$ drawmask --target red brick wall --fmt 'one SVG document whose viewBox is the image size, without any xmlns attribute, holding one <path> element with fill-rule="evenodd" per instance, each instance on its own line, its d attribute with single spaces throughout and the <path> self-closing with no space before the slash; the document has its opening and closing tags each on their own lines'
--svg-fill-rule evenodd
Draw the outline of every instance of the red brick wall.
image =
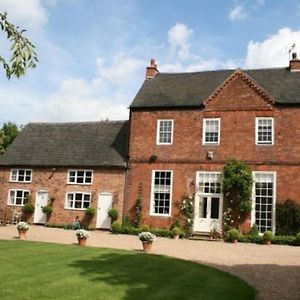
<svg viewBox="0 0 300 300">
<path fill-rule="evenodd" d="M 172 217 L 177 215 L 176 203 L 180 201 L 184 193 L 190 188 L 190 184 L 195 180 L 196 171 L 214 171 L 221 170 L 228 159 L 234 158 L 246 161 L 254 170 L 277 171 L 277 201 L 291 198 L 300 202 L 300 140 L 294 137 L 300 136 L 300 108 L 273 106 L 241 79 L 237 77 L 214 98 L 208 102 L 205 109 L 141 110 L 131 110 L 130 158 L 128 182 L 128 193 L 125 204 L 125 211 L 128 215 L 133 209 L 137 196 L 138 185 L 142 182 L 143 188 L 144 210 L 144 222 L 156 226 L 169 226 L 171 222 L 170 218 L 162 217 L 149 217 L 149 211 L 151 180 L 151 171 L 160 169 L 173 170 L 173 198 Z M 255 145 L 255 117 L 263 117 L 274 117 L 275 137 L 273 146 Z M 221 131 L 220 146 L 202 146 L 203 117 L 221 117 Z M 173 145 L 156 145 L 157 119 L 174 119 Z M 213 151 L 213 160 L 207 160 L 207 151 Z M 150 164 L 149 160 L 152 155 L 157 155 L 157 160 Z"/>
<path fill-rule="evenodd" d="M 93 185 L 74 185 L 67 184 L 67 180 L 68 168 L 57 168 L 53 173 L 52 168 L 33 168 L 32 183 L 21 183 L 9 182 L 10 168 L 2 168 L 0 172 L 1 179 L 0 202 L 0 208 L 5 208 L 7 205 L 9 189 L 17 189 L 17 188 L 30 190 L 33 197 L 33 203 L 35 203 L 36 192 L 40 190 L 48 191 L 49 197 L 55 197 L 55 200 L 53 204 L 53 212 L 47 222 L 56 224 L 71 223 L 73 222 L 77 215 L 82 219 L 84 218 L 84 210 L 79 210 L 65 209 L 66 192 L 74 192 L 78 191 L 91 193 L 93 207 L 97 208 L 98 196 L 100 192 L 110 192 L 113 196 L 113 205 L 119 212 L 120 218 L 122 217 L 125 179 L 125 171 L 116 169 L 105 169 L 97 168 L 93 170 Z M 96 219 L 96 215 L 90 224 L 95 227 Z M 22 209 L 19 207 L 9 206 L 13 209 Z"/>
</svg>

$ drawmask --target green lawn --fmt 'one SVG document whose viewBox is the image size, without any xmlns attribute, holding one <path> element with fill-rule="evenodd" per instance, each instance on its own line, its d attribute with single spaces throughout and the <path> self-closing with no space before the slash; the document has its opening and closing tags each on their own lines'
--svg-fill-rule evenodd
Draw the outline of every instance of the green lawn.
<svg viewBox="0 0 300 300">
<path fill-rule="evenodd" d="M 204 266 L 194 263 L 162 256 L 148 255 L 143 253 L 86 247 L 80 247 L 76 245 L 61 245 L 20 241 L 0 241 L 0 300 L 7 300 L 43 300 L 48 299 L 63 300 L 74 299 L 87 300 L 105 299 L 112 300 L 116 299 L 133 300 L 161 299 L 165 300 L 172 299 L 254 299 L 255 293 L 251 287 L 237 278 L 209 267 Z"/>
</svg>

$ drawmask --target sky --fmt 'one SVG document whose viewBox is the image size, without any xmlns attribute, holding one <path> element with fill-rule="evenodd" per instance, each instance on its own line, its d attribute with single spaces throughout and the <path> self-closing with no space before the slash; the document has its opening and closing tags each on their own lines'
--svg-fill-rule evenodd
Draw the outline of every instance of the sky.
<svg viewBox="0 0 300 300">
<path fill-rule="evenodd" d="M 129 118 L 129 106 L 145 79 L 145 69 L 149 64 L 151 58 L 155 58 L 160 72 L 191 72 L 209 70 L 241 68 L 245 69 L 279 67 L 287 67 L 289 60 L 289 49 L 296 43 L 295 51 L 300 50 L 300 0 L 209 0 L 82 0 L 0 0 L 0 12 L 8 12 L 8 19 L 26 31 L 26 35 L 35 45 L 40 61 L 36 69 L 28 71 L 24 78 L 7 80 L 4 71 L 0 72 L 0 102 L 1 106 L 0 123 L 11 121 L 21 125 L 31 122 L 66 122 L 112 120 L 123 120 Z M 0 54 L 8 58 L 9 45 L 4 33 L 1 31 Z"/>
</svg>

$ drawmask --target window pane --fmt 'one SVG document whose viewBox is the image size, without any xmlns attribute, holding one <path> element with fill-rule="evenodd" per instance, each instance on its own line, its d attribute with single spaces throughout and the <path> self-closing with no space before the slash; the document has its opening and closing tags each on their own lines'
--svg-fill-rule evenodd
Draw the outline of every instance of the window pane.
<svg viewBox="0 0 300 300">
<path fill-rule="evenodd" d="M 220 199 L 217 197 L 212 197 L 211 200 L 211 219 L 219 219 L 219 209 Z"/>
<path fill-rule="evenodd" d="M 172 131 L 173 129 L 172 122 L 173 124 L 172 120 L 168 120 L 164 121 L 160 120 L 159 123 L 159 133 L 158 131 L 159 139 L 159 143 L 164 144 L 170 144 L 172 141 Z"/>
</svg>

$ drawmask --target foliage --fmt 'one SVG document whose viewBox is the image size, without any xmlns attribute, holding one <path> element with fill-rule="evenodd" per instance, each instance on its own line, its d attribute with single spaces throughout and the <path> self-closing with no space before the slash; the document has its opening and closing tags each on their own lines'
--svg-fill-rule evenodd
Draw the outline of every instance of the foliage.
<svg viewBox="0 0 300 300">
<path fill-rule="evenodd" d="M 151 228 L 147 225 L 143 225 L 141 228 L 142 231 L 149 231 L 150 229 Z"/>
<path fill-rule="evenodd" d="M 75 233 L 78 239 L 87 239 L 89 236 L 90 238 L 90 236 L 89 232 L 83 229 L 77 229 Z"/>
<path fill-rule="evenodd" d="M 135 208 L 135 214 L 134 223 L 135 227 L 139 227 L 141 225 L 142 217 L 142 198 L 138 197 L 140 198 L 137 198 Z"/>
<path fill-rule="evenodd" d="M 35 47 L 24 35 L 25 30 L 21 30 L 7 20 L 7 13 L 0 13 L 0 26 L 1 30 L 5 32 L 8 40 L 11 42 L 10 53 L 11 51 L 11 56 L 8 61 L 0 55 L 0 64 L 1 62 L 6 73 L 8 80 L 11 76 L 15 76 L 18 78 L 24 75 L 27 69 L 31 68 L 35 68 L 38 61 L 37 55 L 34 49 Z"/>
<path fill-rule="evenodd" d="M 173 223 L 171 228 L 176 228 L 174 227 L 182 228 L 180 220 L 176 218 Z"/>
<path fill-rule="evenodd" d="M 118 221 L 114 221 L 112 224 L 111 229 L 113 234 L 114 233 L 122 233 L 122 223 Z"/>
<path fill-rule="evenodd" d="M 27 203 L 23 206 L 22 210 L 24 214 L 29 215 L 33 214 L 34 210 L 34 205 L 31 203 Z"/>
<path fill-rule="evenodd" d="M 238 239 L 239 242 L 250 243 L 262 244 L 263 242 L 262 236 L 245 235 L 240 234 L 239 238 Z"/>
<path fill-rule="evenodd" d="M 295 244 L 299 246 L 300 246 L 300 233 L 299 231 L 296 235 L 295 240 Z"/>
<path fill-rule="evenodd" d="M 235 160 L 231 160 L 226 163 L 223 170 L 222 183 L 223 192 L 225 196 L 227 209 L 231 209 L 231 211 L 227 213 L 231 215 L 230 222 L 229 226 L 235 225 L 236 228 L 245 217 L 245 214 L 247 214 L 251 211 L 252 201 L 251 203 L 252 183 L 253 181 L 252 176 L 251 169 L 243 162 Z M 231 222 L 233 220 L 235 222 Z"/>
<path fill-rule="evenodd" d="M 251 228 L 250 233 L 249 231 L 249 235 L 254 236 L 254 237 L 259 236 L 259 232 L 258 228 L 256 224 L 254 224 Z"/>
<path fill-rule="evenodd" d="M 254 289 L 240 279 L 229 274 L 201 264 L 159 255 L 146 255 L 138 251 L 128 251 L 103 248 L 87 247 L 83 248 L 67 245 L 33 242 L 28 241 L 24 243 L 17 241 L 0 240 L 1 274 L 1 300 L 50 299 L 64 300 L 87 299 L 118 300 L 122 299 L 137 300 L 163 299 L 167 300 L 174 299 L 201 299 L 218 300 L 240 299 L 247 300 L 254 299 L 255 293 Z"/>
<path fill-rule="evenodd" d="M 184 233 L 183 233 L 182 229 L 178 227 L 174 227 L 172 230 L 172 233 L 173 237 L 176 236 L 181 236 L 179 237 L 183 236 Z"/>
<path fill-rule="evenodd" d="M 182 201 L 179 206 L 180 208 L 180 213 L 185 222 L 184 228 L 187 235 L 188 236 L 190 236 L 192 232 L 193 228 L 194 220 L 194 195 L 185 195 L 182 200 Z"/>
<path fill-rule="evenodd" d="M 232 229 L 228 231 L 227 235 L 226 240 L 232 242 L 239 239 L 240 233 L 237 229 Z"/>
<path fill-rule="evenodd" d="M 116 221 L 118 218 L 118 211 L 116 209 L 112 208 L 108 211 L 108 216 L 110 217 L 112 222 Z"/>
<path fill-rule="evenodd" d="M 8 123 L 4 123 L 1 129 L 0 130 L 0 154 L 4 153 L 6 149 L 13 141 L 17 136 L 19 132 L 19 128 L 18 127 L 15 123 L 9 122 Z"/>
<path fill-rule="evenodd" d="M 18 222 L 16 226 L 17 228 L 17 230 L 22 231 L 27 231 L 29 228 L 29 226 L 27 222 L 20 221 L 22 222 Z"/>
<path fill-rule="evenodd" d="M 272 240 L 272 244 L 287 245 L 296 245 L 296 237 L 292 236 L 285 235 L 281 236 L 275 236 L 277 235 L 273 236 Z"/>
<path fill-rule="evenodd" d="M 50 215 L 52 214 L 53 210 L 53 208 L 49 205 L 45 205 L 47 206 L 43 206 L 42 211 L 44 213 L 49 216 Z"/>
<path fill-rule="evenodd" d="M 272 241 L 273 237 L 273 233 L 270 231 L 265 231 L 263 235 L 263 239 L 265 242 L 270 241 Z"/>
<path fill-rule="evenodd" d="M 96 213 L 95 208 L 91 207 L 87 207 L 85 211 L 85 213 L 88 217 L 93 218 L 95 215 L 95 211 Z"/>
<path fill-rule="evenodd" d="M 152 243 L 155 239 L 156 236 L 150 232 L 142 232 L 138 234 L 140 241 L 145 242 L 147 242 Z"/>
<path fill-rule="evenodd" d="M 285 201 L 286 202 L 276 204 L 276 234 L 283 235 L 295 235 L 296 233 L 300 231 L 300 205 L 294 201 L 289 199 Z"/>
<path fill-rule="evenodd" d="M 210 232 L 210 238 L 213 239 L 221 239 L 222 237 L 222 231 L 217 229 L 218 228 L 213 228 Z"/>
</svg>

